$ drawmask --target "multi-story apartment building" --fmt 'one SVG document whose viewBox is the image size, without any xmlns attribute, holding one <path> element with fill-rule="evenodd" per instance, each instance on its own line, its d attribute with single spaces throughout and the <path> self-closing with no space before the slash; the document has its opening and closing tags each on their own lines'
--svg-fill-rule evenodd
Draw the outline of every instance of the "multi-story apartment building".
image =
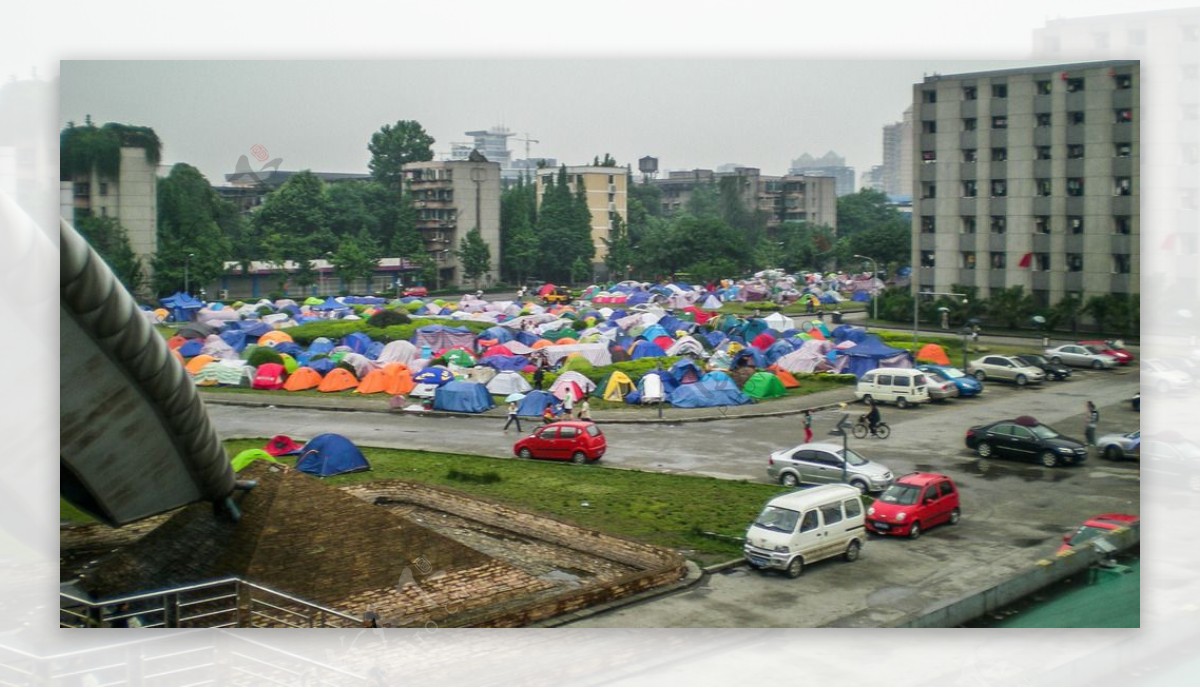
<svg viewBox="0 0 1200 688">
<path fill-rule="evenodd" d="M 760 211 L 767 219 L 767 229 L 773 229 L 787 221 L 799 221 L 836 228 L 836 182 L 835 178 L 801 175 L 763 176 L 758 168 L 740 167 L 730 172 L 715 172 L 704 169 L 669 172 L 666 177 L 648 181 L 662 190 L 662 211 L 667 214 L 677 212 L 686 206 L 695 188 L 702 185 L 719 184 L 724 179 L 736 179 L 743 204 L 747 209 Z"/>
<path fill-rule="evenodd" d="M 500 203 L 501 185 L 500 164 L 490 161 L 465 160 L 417 162 L 404 165 L 403 174 L 411 190 L 418 215 L 417 225 L 423 236 L 427 251 L 436 259 L 438 276 L 435 287 L 453 284 L 466 284 L 456 252 L 460 247 L 461 239 L 477 226 L 491 253 L 491 268 L 480 280 L 480 284 L 490 284 L 498 279 L 500 259 Z"/>
<path fill-rule="evenodd" d="M 1140 269 L 1139 64 L 1135 61 L 1108 61 L 927 77 L 914 86 L 914 177 L 913 230 L 914 290 L 948 292 L 953 284 L 977 287 L 982 298 L 1000 289 L 1022 285 L 1040 306 L 1053 305 L 1067 295 L 1137 294 Z"/>
<path fill-rule="evenodd" d="M 912 181 L 912 157 L 913 153 L 912 120 L 913 111 L 911 107 L 905 110 L 902 121 L 883 127 L 883 160 L 880 184 L 880 190 L 891 196 L 913 196 Z"/>
<path fill-rule="evenodd" d="M 841 196 L 855 193 L 855 171 L 853 167 L 846 166 L 844 157 L 838 155 L 831 150 L 819 158 L 815 158 L 807 153 L 792 161 L 791 166 L 788 171 L 788 176 L 804 176 L 833 177 L 836 181 L 836 195 Z"/>
<path fill-rule="evenodd" d="M 593 269 L 598 276 L 606 276 L 603 263 L 608 253 L 607 239 L 611 237 L 612 217 L 615 213 L 624 222 L 628 223 L 627 202 L 627 182 L 629 171 L 624 167 L 596 166 L 566 166 L 567 181 L 573 193 L 582 184 L 592 217 L 591 234 L 594 246 Z M 558 168 L 545 167 L 539 171 L 536 178 L 536 194 L 539 206 L 547 184 L 558 176 Z"/>
</svg>

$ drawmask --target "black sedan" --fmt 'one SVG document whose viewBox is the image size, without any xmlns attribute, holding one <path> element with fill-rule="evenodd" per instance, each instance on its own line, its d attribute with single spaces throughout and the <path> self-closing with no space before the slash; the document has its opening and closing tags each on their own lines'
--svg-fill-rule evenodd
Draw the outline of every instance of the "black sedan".
<svg viewBox="0 0 1200 688">
<path fill-rule="evenodd" d="M 1084 462 L 1088 455 L 1087 447 L 1080 441 L 1060 434 L 1052 428 L 1042 424 L 1029 415 L 973 427 L 967 430 L 965 440 L 966 446 L 975 451 L 983 458 L 1001 457 L 1037 461 L 1048 468 L 1063 464 L 1075 464 Z"/>
<path fill-rule="evenodd" d="M 1071 376 L 1071 368 L 1063 364 L 1053 362 L 1038 354 L 1021 354 L 1014 357 L 1030 367 L 1039 368 L 1044 371 L 1047 380 L 1054 380 L 1058 381 L 1065 380 Z"/>
</svg>

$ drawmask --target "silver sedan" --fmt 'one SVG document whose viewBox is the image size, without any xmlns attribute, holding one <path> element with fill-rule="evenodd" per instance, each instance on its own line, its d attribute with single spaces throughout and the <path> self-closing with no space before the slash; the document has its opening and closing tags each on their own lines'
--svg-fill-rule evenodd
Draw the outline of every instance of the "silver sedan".
<svg viewBox="0 0 1200 688">
<path fill-rule="evenodd" d="M 1116 367 L 1117 363 L 1116 359 L 1089 346 L 1074 344 L 1067 344 L 1052 348 L 1047 348 L 1044 352 L 1044 356 L 1053 362 L 1074 366 L 1096 369 L 1110 369 Z"/>
<path fill-rule="evenodd" d="M 1135 459 L 1140 459 L 1140 430 L 1128 433 L 1115 433 L 1102 436 L 1097 439 L 1097 447 L 1101 455 L 1108 460 Z"/>
</svg>

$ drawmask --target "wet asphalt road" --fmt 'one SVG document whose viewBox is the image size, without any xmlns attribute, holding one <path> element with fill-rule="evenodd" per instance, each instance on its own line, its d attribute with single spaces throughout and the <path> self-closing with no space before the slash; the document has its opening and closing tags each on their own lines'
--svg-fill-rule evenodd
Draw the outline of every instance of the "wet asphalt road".
<svg viewBox="0 0 1200 688">
<path fill-rule="evenodd" d="M 1138 429 L 1140 418 L 1126 402 L 1138 388 L 1137 366 L 1113 371 L 1077 371 L 1070 381 L 1023 389 L 990 382 L 984 395 L 905 410 L 885 407 L 884 418 L 894 429 L 890 439 L 848 440 L 853 449 L 901 474 L 916 470 L 944 472 L 956 480 L 962 492 L 963 518 L 959 525 L 935 528 L 916 541 L 873 537 L 856 563 L 828 560 L 813 566 L 798 580 L 737 567 L 707 576 L 694 588 L 578 621 L 577 626 L 655 627 L 880 626 L 894 622 L 939 601 L 955 598 L 998 581 L 1054 552 L 1060 536 L 1086 517 L 1106 511 L 1140 513 L 1140 472 L 1137 462 L 1113 463 L 1095 456 L 1082 466 L 1049 469 L 1006 460 L 981 461 L 963 446 L 963 436 L 968 426 L 1028 414 L 1068 435 L 1083 438 L 1085 401 L 1092 399 L 1101 408 L 1100 434 Z M 604 426 L 610 448 L 602 463 L 607 466 L 764 481 L 768 453 L 800 443 L 803 435 L 797 416 L 658 425 L 614 424 Z M 501 418 L 454 418 L 282 408 L 250 408 L 208 404 L 210 416 L 222 438 L 284 434 L 306 438 L 322 432 L 338 432 L 365 446 L 403 447 L 509 457 L 517 432 L 503 433 Z M 829 434 L 840 414 L 820 414 L 814 424 L 815 440 L 842 442 Z"/>
</svg>

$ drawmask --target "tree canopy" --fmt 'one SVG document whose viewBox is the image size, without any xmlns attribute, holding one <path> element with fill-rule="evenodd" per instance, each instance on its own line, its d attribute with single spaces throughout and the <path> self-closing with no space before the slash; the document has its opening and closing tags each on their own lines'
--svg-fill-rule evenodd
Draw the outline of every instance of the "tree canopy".
<svg viewBox="0 0 1200 688">
<path fill-rule="evenodd" d="M 433 146 L 435 139 L 427 134 L 419 122 L 412 120 L 400 120 L 393 124 L 386 124 L 377 132 L 373 134 L 368 145 L 368 149 L 372 156 L 368 167 L 375 180 L 390 188 L 398 187 L 402 179 L 402 166 L 408 163 L 428 161 L 433 159 Z"/>
<path fill-rule="evenodd" d="M 234 255 L 233 237 L 244 237 L 243 221 L 231 204 L 218 196 L 202 173 L 194 167 L 181 163 L 173 166 L 167 177 L 160 180 L 157 186 L 157 250 L 154 259 L 153 285 L 155 293 L 164 294 L 214 282 L 224 273 L 224 262 Z"/>
</svg>

